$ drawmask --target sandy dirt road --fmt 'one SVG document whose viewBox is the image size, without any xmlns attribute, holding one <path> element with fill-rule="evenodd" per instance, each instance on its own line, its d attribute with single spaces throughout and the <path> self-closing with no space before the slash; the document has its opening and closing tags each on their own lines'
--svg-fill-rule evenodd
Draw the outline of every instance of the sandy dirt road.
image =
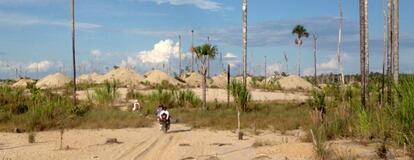
<svg viewBox="0 0 414 160">
<path fill-rule="evenodd" d="M 27 144 L 27 134 L 5 133 L 0 133 L 0 158 L 7 159 L 101 159 L 123 159 L 162 160 L 166 159 L 171 160 L 210 159 L 229 159 L 248 160 L 263 156 L 275 158 L 287 156 L 278 154 L 267 155 L 263 154 L 268 150 L 263 150 L 261 155 L 259 148 L 251 147 L 255 140 L 262 139 L 271 139 L 275 142 L 281 143 L 287 139 L 291 140 L 293 144 L 297 138 L 293 136 L 283 136 L 276 134 L 264 134 L 261 136 L 245 136 L 246 140 L 238 141 L 235 134 L 229 131 L 192 130 L 184 125 L 178 124 L 174 124 L 171 130 L 166 134 L 162 133 L 156 125 L 151 128 L 107 130 L 109 129 L 93 130 L 70 130 L 64 133 L 64 146 L 69 146 L 69 150 L 60 150 L 60 133 L 56 131 L 39 132 L 36 136 L 36 143 L 32 144 Z M 296 154 L 291 158 L 306 159 L 312 156 L 312 151 L 308 144 L 302 144 L 308 151 L 303 154 Z M 120 144 L 105 144 L 106 138 L 117 138 Z"/>
<path fill-rule="evenodd" d="M 70 130 L 64 133 L 64 146 L 69 146 L 70 149 L 60 150 L 60 135 L 59 131 L 37 132 L 35 144 L 27 144 L 27 134 L 7 133 L 0 133 L 0 158 L 6 160 L 24 159 L 25 160 L 33 159 L 50 160 L 60 159 L 65 160 L 99 160 L 191 160 L 253 160 L 282 159 L 297 160 L 314 159 L 313 147 L 311 143 L 304 143 L 299 140 L 298 135 L 299 131 L 290 131 L 283 135 L 277 133 L 265 132 L 257 136 L 247 134 L 244 140 L 240 141 L 236 139 L 236 134 L 229 131 L 213 131 L 202 129 L 192 130 L 184 125 L 178 124 L 174 124 L 168 134 L 161 133 L 156 125 L 150 128 L 107 130 L 109 129 L 91 130 Z M 338 141 L 330 143 L 330 147 L 334 150 L 336 154 L 357 159 L 372 159 L 375 155 L 376 148 L 372 146 L 365 146 L 354 143 L 350 141 Z M 121 143 L 104 144 L 108 138 L 116 138 Z M 269 144 L 261 147 L 253 147 L 254 142 L 265 142 Z"/>
</svg>

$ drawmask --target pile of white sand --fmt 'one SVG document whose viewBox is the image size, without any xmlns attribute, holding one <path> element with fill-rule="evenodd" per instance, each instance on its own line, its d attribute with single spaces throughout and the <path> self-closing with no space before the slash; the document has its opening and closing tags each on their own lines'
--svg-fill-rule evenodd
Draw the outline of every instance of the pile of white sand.
<svg viewBox="0 0 414 160">
<path fill-rule="evenodd" d="M 98 80 L 101 79 L 102 75 L 101 75 L 97 73 L 93 73 L 91 74 L 86 74 L 79 76 L 76 80 L 77 83 L 90 83 L 92 84 L 97 83 Z"/>
<path fill-rule="evenodd" d="M 274 75 L 266 78 L 266 82 L 271 82 L 276 81 L 284 77 L 281 76 L 279 75 Z"/>
<path fill-rule="evenodd" d="M 54 73 L 56 74 L 51 74 L 41 79 L 36 83 L 36 87 L 43 89 L 50 88 L 59 88 L 63 87 L 68 83 L 71 81 L 68 77 L 61 73 Z"/>
<path fill-rule="evenodd" d="M 210 86 L 221 88 L 227 88 L 227 74 L 222 74 L 218 75 L 214 77 L 212 77 L 212 82 L 211 80 Z"/>
<path fill-rule="evenodd" d="M 181 79 L 185 81 L 187 85 L 194 87 L 201 87 L 203 82 L 203 75 L 200 74 L 196 72 L 191 72 L 193 73 L 187 73 L 181 76 Z M 211 80 L 209 79 L 207 79 L 207 85 L 211 83 Z"/>
<path fill-rule="evenodd" d="M 119 83 L 120 85 L 128 87 L 137 87 L 142 85 L 140 84 L 143 80 L 144 78 L 135 72 L 134 70 L 122 67 L 119 68 L 115 69 L 114 69 L 104 75 L 96 77 L 96 82 L 99 83 L 103 83 L 106 81 L 112 82 L 115 81 Z"/>
<path fill-rule="evenodd" d="M 253 78 L 249 76 L 247 77 L 246 78 L 247 88 L 250 89 L 254 88 L 253 87 L 252 83 L 253 85 Z M 241 82 L 243 82 L 243 76 L 239 76 L 235 78 Z"/>
<path fill-rule="evenodd" d="M 284 77 L 278 80 L 279 83 L 282 89 L 287 90 L 293 90 L 297 89 L 310 90 L 313 88 L 312 84 L 307 81 L 304 79 L 298 76 L 294 75 L 291 75 L 287 77 Z"/>
<path fill-rule="evenodd" d="M 29 83 L 33 83 L 36 81 L 29 79 L 21 79 L 19 80 L 15 83 L 11 86 L 13 87 L 18 88 L 26 88 Z"/>
<path fill-rule="evenodd" d="M 152 70 L 154 71 L 147 72 L 144 76 L 146 77 L 144 81 L 144 82 L 148 82 L 152 85 L 156 84 L 160 84 L 163 82 L 161 81 L 166 81 L 173 85 L 177 85 L 181 84 L 181 82 L 165 73 L 161 71 L 157 70 Z"/>
</svg>

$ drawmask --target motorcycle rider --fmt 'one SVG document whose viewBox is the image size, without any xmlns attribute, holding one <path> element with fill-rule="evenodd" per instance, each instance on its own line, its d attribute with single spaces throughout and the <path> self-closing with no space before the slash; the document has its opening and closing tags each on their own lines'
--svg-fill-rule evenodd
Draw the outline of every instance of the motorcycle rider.
<svg viewBox="0 0 414 160">
<path fill-rule="evenodd" d="M 170 119 L 171 117 L 168 111 L 166 106 L 162 105 L 160 105 L 159 107 L 158 105 L 157 114 L 156 112 L 157 120 L 160 122 L 162 114 L 163 115 L 164 114 L 165 114 L 167 119 L 166 122 L 166 123 L 168 127 L 170 123 Z M 160 130 L 162 126 L 161 124 L 161 122 L 160 124 Z"/>
</svg>

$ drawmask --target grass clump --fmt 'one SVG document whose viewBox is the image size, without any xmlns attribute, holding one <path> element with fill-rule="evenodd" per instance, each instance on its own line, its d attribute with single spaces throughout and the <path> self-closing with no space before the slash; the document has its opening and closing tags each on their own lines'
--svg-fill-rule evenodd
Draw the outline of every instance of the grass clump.
<svg viewBox="0 0 414 160">
<path fill-rule="evenodd" d="M 120 95 L 117 90 L 118 88 L 118 83 L 115 81 L 111 82 L 107 81 L 106 80 L 103 87 L 95 88 L 95 95 L 94 97 L 95 99 L 99 104 L 106 105 L 113 103 Z"/>
<path fill-rule="evenodd" d="M 269 129 L 273 131 L 284 131 L 308 127 L 311 123 L 309 115 L 310 110 L 309 107 L 297 105 L 298 104 L 287 104 L 265 103 L 250 103 L 252 110 L 243 113 L 241 117 L 241 128 L 249 128 L 251 129 L 255 128 L 264 130 Z M 208 128 L 222 130 L 236 130 L 237 122 L 236 107 L 224 107 L 226 104 L 221 105 L 222 107 L 216 108 L 216 104 L 210 103 L 208 104 L 209 110 L 202 110 L 194 108 L 175 108 L 170 111 L 179 122 L 185 123 L 195 128 Z"/>
</svg>

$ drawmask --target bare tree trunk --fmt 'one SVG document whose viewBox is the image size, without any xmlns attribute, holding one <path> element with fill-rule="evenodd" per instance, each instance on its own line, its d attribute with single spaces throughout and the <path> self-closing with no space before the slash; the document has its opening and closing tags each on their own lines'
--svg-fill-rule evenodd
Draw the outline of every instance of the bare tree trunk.
<svg viewBox="0 0 414 160">
<path fill-rule="evenodd" d="M 243 12 L 243 86 L 246 91 L 247 89 L 247 0 L 243 0 L 242 10 Z M 244 104 L 243 108 L 245 108 L 248 106 L 244 106 L 247 104 Z"/>
<path fill-rule="evenodd" d="M 243 22 L 243 86 L 246 91 L 247 89 L 247 80 L 246 82 L 247 76 L 247 0 L 243 0 L 242 3 Z M 237 133 L 240 139 L 241 130 L 240 121 L 240 109 L 239 107 L 237 115 L 238 117 L 238 126 Z M 242 108 L 247 108 L 246 104 L 243 104 Z"/>
<path fill-rule="evenodd" d="M 77 102 L 76 97 L 76 92 L 77 88 L 76 81 L 76 58 L 75 41 L 75 32 L 76 34 L 75 27 L 75 0 L 71 0 L 71 7 L 72 25 L 72 49 L 73 67 L 73 82 L 74 86 L 73 91 L 73 101 L 75 106 Z"/>
<path fill-rule="evenodd" d="M 393 0 L 393 4 L 392 11 L 393 9 L 392 17 L 392 21 L 393 29 L 392 27 L 393 32 L 392 43 L 393 43 L 392 47 L 393 57 L 393 74 L 394 84 L 398 84 L 399 78 L 399 0 Z"/>
<path fill-rule="evenodd" d="M 339 17 L 340 15 L 339 30 L 337 52 L 338 68 L 340 72 L 341 76 L 341 83 L 343 88 L 345 83 L 343 69 L 343 65 L 341 61 L 342 57 L 341 53 L 342 43 L 342 37 L 343 19 L 342 2 L 342 0 L 339 0 Z"/>
<path fill-rule="evenodd" d="M 288 62 L 288 58 L 286 53 L 284 53 L 284 55 L 286 66 L 286 74 L 289 74 L 289 69 Z"/>
<path fill-rule="evenodd" d="M 268 57 L 264 56 L 265 61 L 264 64 L 264 77 L 265 89 L 267 85 L 267 58 Z"/>
<path fill-rule="evenodd" d="M 301 45 L 299 44 L 297 45 L 298 49 L 298 65 L 297 63 L 298 67 L 297 65 L 298 69 L 298 76 L 301 76 Z"/>
<path fill-rule="evenodd" d="M 384 107 L 385 89 L 385 81 L 386 77 L 385 74 L 386 70 L 387 54 L 387 21 L 388 21 L 387 17 L 386 4 L 386 0 L 384 0 L 383 14 L 384 16 L 384 28 L 383 43 L 384 47 L 382 71 L 382 85 L 381 89 L 380 104 L 380 108 L 382 108 Z"/>
<path fill-rule="evenodd" d="M 387 103 L 391 104 L 392 102 L 392 84 L 393 66 L 393 59 L 392 40 L 393 36 L 392 27 L 392 5 L 391 0 L 388 0 L 387 5 L 387 32 L 388 36 L 387 47 L 387 87 Z"/>
<path fill-rule="evenodd" d="M 238 121 L 237 125 L 238 123 L 237 128 L 237 133 L 239 137 L 239 140 L 241 140 L 239 134 L 240 136 L 241 128 L 240 114 L 241 116 L 240 106 L 237 110 L 237 121 Z"/>
<path fill-rule="evenodd" d="M 316 57 L 317 47 L 317 38 L 315 34 L 313 34 L 314 46 L 314 75 L 315 85 L 318 85 L 317 72 L 317 61 Z"/>
<path fill-rule="evenodd" d="M 181 51 L 182 42 L 181 35 L 179 35 L 179 72 L 178 72 L 181 77 L 182 71 L 182 62 L 181 64 L 182 58 L 182 49 Z"/>
<path fill-rule="evenodd" d="M 369 103 L 369 92 L 368 88 L 369 78 L 369 65 L 368 38 L 368 0 L 360 0 L 360 45 L 361 73 L 361 79 L 362 85 L 361 100 L 362 104 L 366 107 L 368 107 Z"/>
<path fill-rule="evenodd" d="M 246 80 L 247 76 L 247 0 L 243 0 L 242 4 L 243 20 L 243 84 L 246 89 L 247 84 Z"/>
<path fill-rule="evenodd" d="M 208 58 L 204 58 L 203 63 L 202 61 L 202 66 L 201 66 L 202 68 L 203 79 L 202 88 L 203 96 L 202 94 L 203 98 L 203 107 L 206 111 L 207 110 L 206 97 L 206 75 L 207 73 L 206 68 L 207 70 L 206 65 L 206 60 L 204 60 Z"/>
<path fill-rule="evenodd" d="M 194 30 L 191 30 L 191 38 L 192 36 L 191 43 L 191 72 L 195 71 L 194 70 L 194 53 L 193 49 L 194 45 Z"/>
</svg>

